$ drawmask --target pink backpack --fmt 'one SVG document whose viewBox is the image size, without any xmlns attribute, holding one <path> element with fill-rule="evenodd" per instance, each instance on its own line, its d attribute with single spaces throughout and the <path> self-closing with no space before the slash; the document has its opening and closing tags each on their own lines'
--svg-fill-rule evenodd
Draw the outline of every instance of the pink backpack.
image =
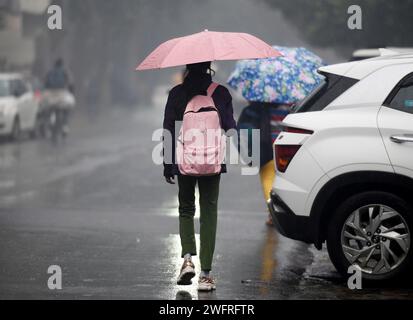
<svg viewBox="0 0 413 320">
<path fill-rule="evenodd" d="M 212 82 L 207 91 L 207 96 L 198 95 L 192 98 L 187 105 L 184 113 L 182 125 L 177 143 L 177 161 L 179 169 L 182 175 L 201 176 L 215 175 L 221 173 L 221 164 L 223 163 L 225 152 L 225 137 L 222 130 L 218 111 L 211 96 L 219 84 Z"/>
</svg>

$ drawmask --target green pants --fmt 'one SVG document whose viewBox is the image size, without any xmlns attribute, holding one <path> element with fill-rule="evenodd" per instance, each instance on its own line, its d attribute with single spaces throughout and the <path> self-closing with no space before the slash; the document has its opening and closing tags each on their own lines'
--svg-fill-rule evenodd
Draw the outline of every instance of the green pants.
<svg viewBox="0 0 413 320">
<path fill-rule="evenodd" d="M 195 206 L 195 187 L 198 182 L 200 213 L 200 254 L 201 270 L 206 271 L 212 270 L 211 269 L 215 245 L 217 222 L 217 210 L 219 190 L 220 175 L 198 177 L 178 175 L 179 195 L 179 224 L 182 252 L 182 257 L 186 254 L 196 255 L 197 251 L 196 248 L 194 224 Z"/>
</svg>

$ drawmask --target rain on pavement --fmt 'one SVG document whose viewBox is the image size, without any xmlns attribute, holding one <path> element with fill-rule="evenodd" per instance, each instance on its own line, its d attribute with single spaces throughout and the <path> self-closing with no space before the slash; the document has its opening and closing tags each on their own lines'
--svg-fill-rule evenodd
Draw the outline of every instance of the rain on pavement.
<svg viewBox="0 0 413 320">
<path fill-rule="evenodd" d="M 156 142 L 151 141 L 152 132 L 162 124 L 157 111 L 143 107 L 136 112 L 120 110 L 103 115 L 89 125 L 79 116 L 74 118 L 69 139 L 65 142 L 56 145 L 46 140 L 25 139 L 17 145 L 3 141 L 0 145 L 0 299 L 47 299 L 51 298 L 64 299 L 278 299 L 318 299 L 413 298 L 413 291 L 409 288 L 366 289 L 356 292 L 348 289 L 345 282 L 338 277 L 324 250 L 320 253 L 310 246 L 284 238 L 273 229 L 265 226 L 266 210 L 257 176 L 241 176 L 238 167 L 233 166 L 222 180 L 217 245 L 214 273 L 218 281 L 218 291 L 211 293 L 197 293 L 196 286 L 176 286 L 176 278 L 180 268 L 176 189 L 163 181 L 161 168 L 153 164 L 151 154 Z M 63 290 L 50 291 L 47 286 L 47 270 L 50 265 L 58 265 L 63 269 Z"/>
<path fill-rule="evenodd" d="M 162 176 L 162 168 L 153 164 L 151 154 L 156 143 L 152 141 L 152 132 L 161 126 L 162 110 L 146 105 L 140 105 L 132 111 L 114 107 L 92 121 L 83 111 L 75 112 L 68 141 L 55 145 L 47 140 L 35 140 L 25 139 L 18 144 L 0 140 L 0 299 L 278 299 L 413 299 L 412 286 L 372 288 L 352 292 L 339 277 L 324 250 L 320 252 L 305 244 L 284 238 L 264 224 L 267 213 L 258 176 L 240 176 L 239 167 L 232 166 L 222 179 L 218 231 L 214 270 L 217 281 L 217 292 L 198 293 L 195 286 L 176 286 L 176 279 L 181 265 L 178 229 L 176 187 L 166 184 Z M 208 29 L 251 32 L 274 44 L 313 47 L 300 38 L 300 32 L 285 20 L 282 14 L 261 3 L 248 0 L 210 0 L 201 4 L 201 10 L 188 5 L 179 23 L 164 10 L 152 8 L 158 18 L 148 15 L 142 39 L 145 49 L 135 55 L 144 55 L 153 41 L 160 41 L 169 37 Z M 62 268 L 63 290 L 49 290 L 47 285 L 49 265 L 58 265 Z M 330 63 L 346 60 L 331 48 L 317 48 L 317 52 Z M 117 63 L 125 61 L 124 53 L 129 51 L 115 46 Z M 232 65 L 228 64 L 216 72 L 222 82 Z M 165 76 L 160 72 L 157 77 L 150 75 L 143 79 L 155 81 Z M 93 97 L 99 89 L 88 87 L 88 94 Z M 114 81 L 118 86 L 115 91 L 122 93 L 122 81 Z M 119 72 L 115 80 L 123 79 L 131 76 Z M 82 38 L 86 49 L 94 43 Z M 75 65 L 78 71 L 83 68 L 82 60 Z M 98 62 L 98 67 L 111 64 Z M 148 9 L 156 2 L 148 1 Z M 159 27 L 150 34 L 146 30 Z M 78 87 L 89 85 L 85 80 Z M 203 10 L 215 13 L 207 16 Z M 101 31 L 97 25 L 95 32 Z"/>
</svg>

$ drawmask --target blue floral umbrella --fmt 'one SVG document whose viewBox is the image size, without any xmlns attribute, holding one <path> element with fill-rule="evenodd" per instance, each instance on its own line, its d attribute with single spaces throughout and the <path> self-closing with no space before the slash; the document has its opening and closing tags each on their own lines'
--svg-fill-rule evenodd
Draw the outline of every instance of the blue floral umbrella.
<svg viewBox="0 0 413 320">
<path fill-rule="evenodd" d="M 273 47 L 282 53 L 283 57 L 253 60 L 242 60 L 237 62 L 236 68 L 228 79 L 228 84 L 233 88 L 237 90 L 249 101 L 255 101 L 271 103 L 288 104 L 296 103 L 303 99 L 315 89 L 319 85 L 324 77 L 317 73 L 317 69 L 324 65 L 322 59 L 305 48 L 290 48 L 275 46 Z"/>
</svg>

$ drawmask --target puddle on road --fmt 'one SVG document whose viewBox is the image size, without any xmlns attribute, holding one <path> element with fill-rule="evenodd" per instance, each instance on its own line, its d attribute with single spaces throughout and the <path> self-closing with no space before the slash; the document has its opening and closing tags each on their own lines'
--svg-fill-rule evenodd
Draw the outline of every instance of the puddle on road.
<svg viewBox="0 0 413 320">
<path fill-rule="evenodd" d="M 277 259 L 275 253 L 277 252 L 278 242 L 278 235 L 273 228 L 268 228 L 266 234 L 261 255 L 261 261 L 262 265 L 261 270 L 260 281 L 264 284 L 266 284 L 272 280 L 278 264 Z M 260 294 L 264 296 L 268 294 L 268 285 L 260 286 Z"/>
<path fill-rule="evenodd" d="M 196 284 L 198 274 L 193 279 L 193 284 L 189 286 L 179 286 L 176 284 L 176 280 L 179 274 L 182 262 L 181 255 L 181 246 L 179 234 L 171 234 L 164 240 L 163 251 L 161 255 L 164 258 L 160 267 L 161 268 L 160 273 L 166 278 L 170 280 L 168 285 L 163 292 L 159 292 L 159 299 L 165 299 L 172 300 L 183 296 L 187 298 L 196 299 L 198 295 Z M 199 266 L 200 264 L 198 256 L 193 256 L 193 262 L 198 268 L 195 272 L 199 272 Z M 200 239 L 198 234 L 195 235 L 197 248 L 199 248 Z"/>
<path fill-rule="evenodd" d="M 216 252 L 215 259 L 218 262 L 213 275 L 217 277 L 219 289 L 211 293 L 197 293 L 197 275 L 193 280 L 193 284 L 189 286 L 177 286 L 176 281 L 182 262 L 180 258 L 181 250 L 179 234 L 171 234 L 163 240 L 162 260 L 159 272 L 165 284 L 165 278 L 167 284 L 158 294 L 157 298 L 166 299 L 179 299 L 183 300 L 194 299 L 232 299 L 236 298 L 249 299 L 279 299 L 294 293 L 300 282 L 304 268 L 300 272 L 290 267 L 296 260 L 291 256 L 302 250 L 298 245 L 298 252 L 295 246 L 289 246 L 290 240 L 284 238 L 280 244 L 279 234 L 273 229 L 267 227 L 263 234 L 264 238 L 260 240 L 253 240 L 253 251 L 244 252 L 249 256 L 248 263 L 239 264 L 239 261 L 244 261 L 238 256 L 234 261 L 234 255 L 238 255 L 239 251 L 229 251 L 229 246 L 220 246 L 220 253 Z M 199 259 L 196 255 L 193 260 L 199 273 Z M 196 234 L 197 246 L 199 250 L 199 234 Z M 281 243 L 285 248 L 280 248 Z M 247 276 L 242 279 L 242 275 Z M 248 275 L 253 276 L 248 279 Z"/>
</svg>

